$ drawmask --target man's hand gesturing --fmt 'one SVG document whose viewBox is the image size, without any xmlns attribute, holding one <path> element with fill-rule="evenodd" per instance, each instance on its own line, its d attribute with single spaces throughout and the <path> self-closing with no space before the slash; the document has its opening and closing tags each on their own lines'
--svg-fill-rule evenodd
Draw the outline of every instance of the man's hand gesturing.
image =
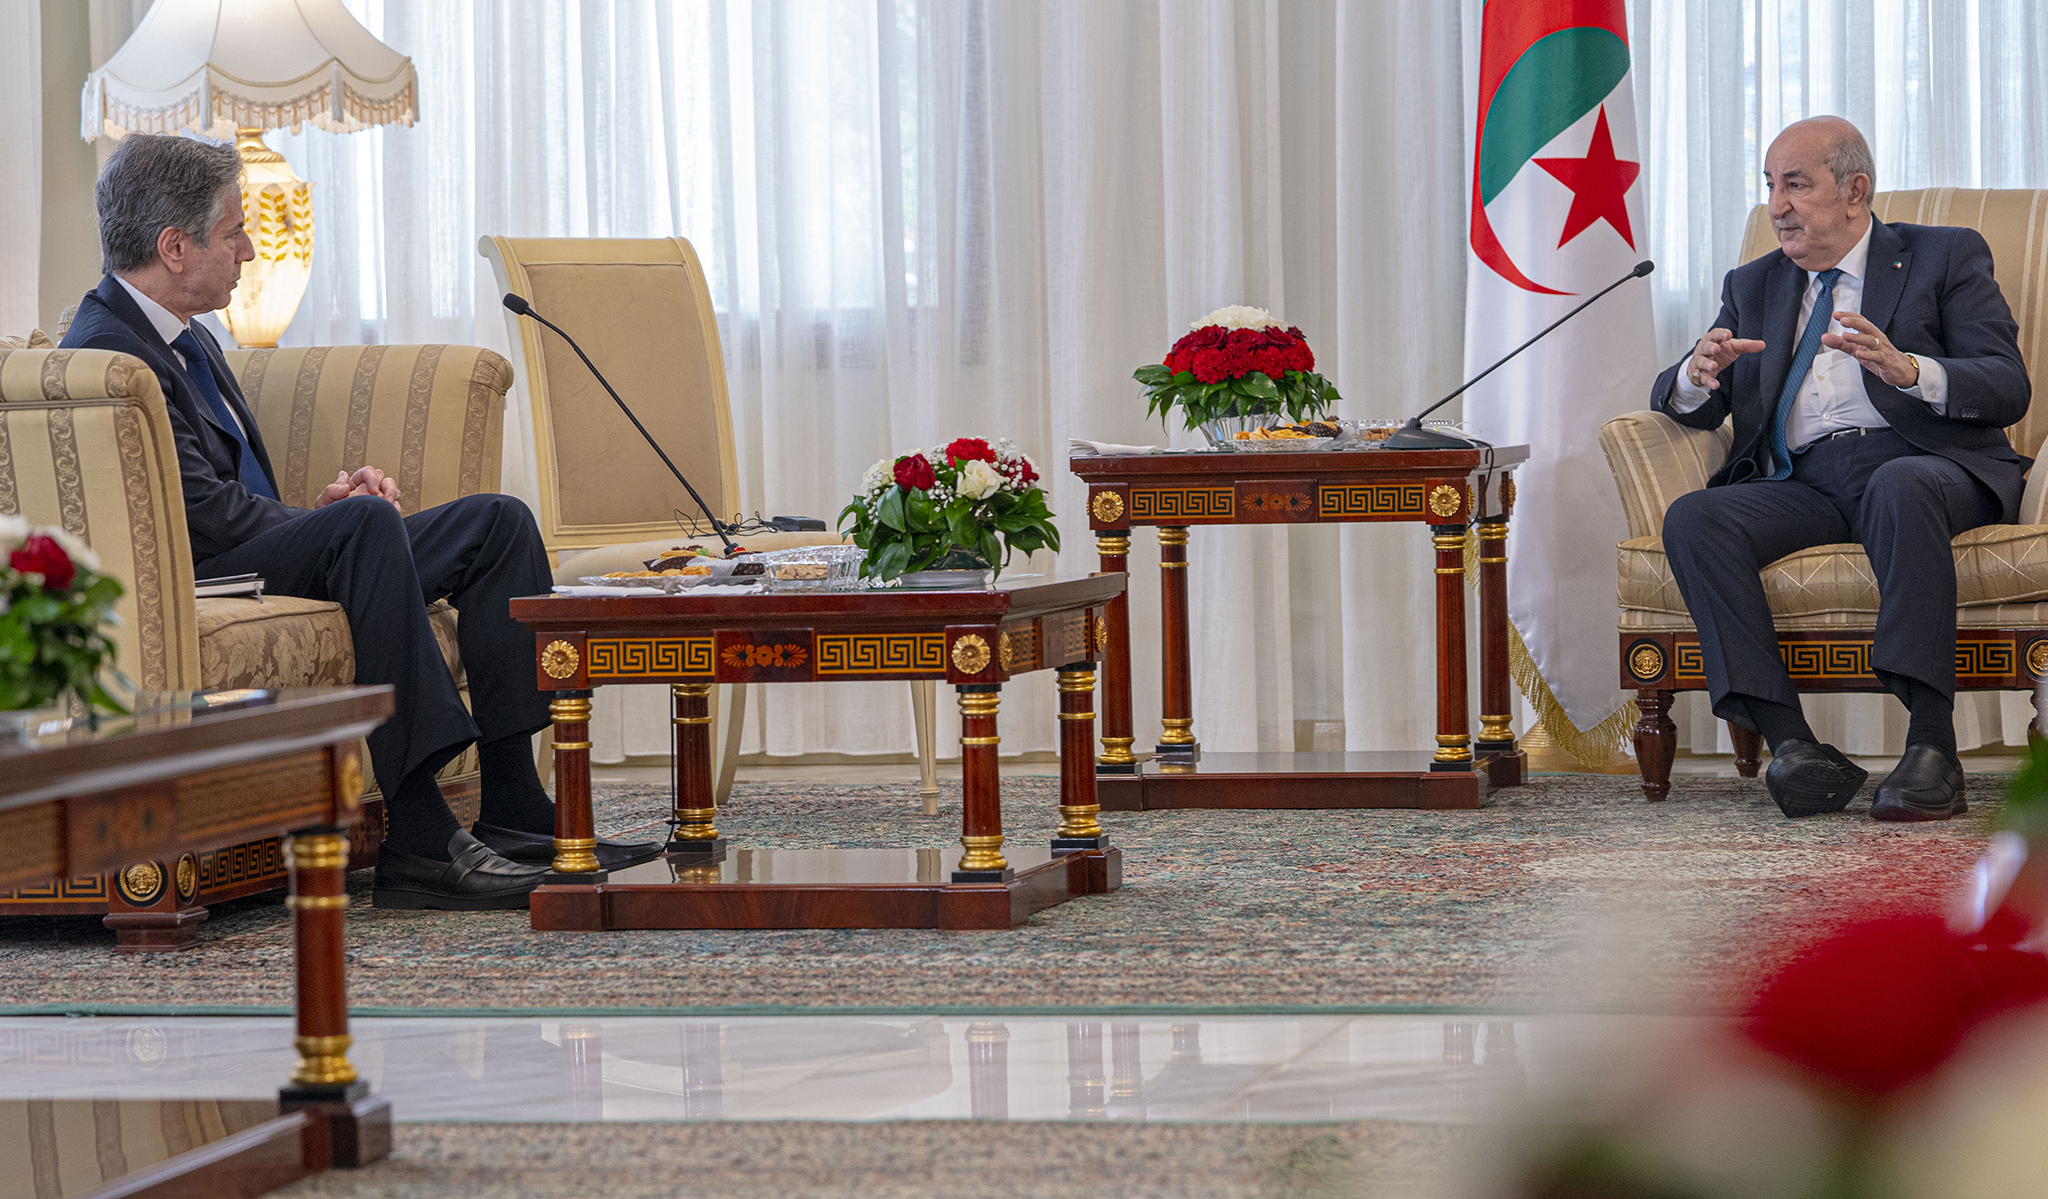
<svg viewBox="0 0 2048 1199">
<path fill-rule="evenodd" d="M 1710 390 L 1719 389 L 1718 375 L 1742 355 L 1760 352 L 1766 348 L 1762 340 L 1736 338 L 1730 329 L 1716 327 L 1708 332 L 1695 346 L 1692 357 L 1687 366 L 1688 377 L 1694 385 Z"/>
</svg>

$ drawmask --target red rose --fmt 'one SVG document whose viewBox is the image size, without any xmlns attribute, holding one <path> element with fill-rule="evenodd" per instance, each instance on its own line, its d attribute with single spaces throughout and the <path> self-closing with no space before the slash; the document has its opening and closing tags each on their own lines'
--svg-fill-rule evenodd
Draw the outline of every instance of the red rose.
<svg viewBox="0 0 2048 1199">
<path fill-rule="evenodd" d="M 928 490 L 936 484 L 936 478 L 930 462 L 921 454 L 899 458 L 894 465 L 894 476 L 896 483 L 908 490 Z"/>
<path fill-rule="evenodd" d="M 10 554 L 10 565 L 19 572 L 43 575 L 45 587 L 49 589 L 67 589 L 75 578 L 76 568 L 66 552 L 52 537 L 42 534 L 31 536 Z"/>
<path fill-rule="evenodd" d="M 949 444 L 945 450 L 950 464 L 957 466 L 975 460 L 991 463 L 996 462 L 996 455 L 985 439 L 973 438 L 960 438 Z"/>
<path fill-rule="evenodd" d="M 1750 1010 L 1743 1031 L 1754 1044 L 1865 1100 L 1880 1100 L 1937 1069 L 1973 1028 L 1998 1013 L 2048 998 L 2048 959 L 2001 947 L 1972 947 L 1931 916 L 1904 916 L 1876 920 L 1848 928 L 1807 949 L 1771 979 Z"/>
</svg>

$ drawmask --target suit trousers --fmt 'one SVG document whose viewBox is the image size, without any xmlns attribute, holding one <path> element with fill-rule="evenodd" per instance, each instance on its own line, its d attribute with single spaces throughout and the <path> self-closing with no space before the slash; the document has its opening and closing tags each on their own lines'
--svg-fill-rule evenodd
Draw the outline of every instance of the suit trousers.
<svg viewBox="0 0 2048 1199">
<path fill-rule="evenodd" d="M 376 497 L 351 497 L 311 511 L 197 565 L 200 578 L 253 572 L 265 578 L 267 592 L 341 604 L 355 644 L 356 682 L 393 684 L 395 711 L 367 740 L 376 777 L 385 796 L 396 795 L 400 781 L 419 769 L 438 770 L 472 742 L 534 733 L 549 724 L 548 699 L 534 684 L 532 634 L 509 616 L 510 598 L 549 593 L 552 581 L 542 540 L 527 507 L 514 497 L 481 493 L 403 518 L 392 503 Z M 458 640 L 475 714 L 466 710 L 430 627 L 425 607 L 444 597 L 459 611 Z"/>
<path fill-rule="evenodd" d="M 1919 682 L 1952 697 L 1955 689 L 1956 586 L 1951 537 L 1996 521 L 2002 511 L 1998 497 L 1951 460 L 1918 451 L 1890 429 L 1819 441 L 1796 456 L 1791 479 L 1733 484 L 1687 493 L 1670 505 L 1663 525 L 1664 552 L 1699 634 L 1714 714 L 1754 730 L 1746 702 L 1750 696 L 1797 709 L 1800 700 L 1779 653 L 1778 638 L 1759 572 L 1768 564 L 1802 548 L 1850 541 L 1863 545 L 1875 575 L 1880 599 L 1871 663 L 1880 683 L 1904 701 L 1910 682 Z"/>
</svg>

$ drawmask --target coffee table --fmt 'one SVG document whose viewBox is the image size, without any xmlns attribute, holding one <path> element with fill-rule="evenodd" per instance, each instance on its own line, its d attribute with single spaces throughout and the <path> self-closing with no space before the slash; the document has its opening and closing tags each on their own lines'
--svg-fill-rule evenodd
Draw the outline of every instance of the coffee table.
<svg viewBox="0 0 2048 1199">
<path fill-rule="evenodd" d="M 1072 456 L 1068 465 L 1089 487 L 1088 511 L 1103 571 L 1125 570 L 1133 526 L 1156 526 L 1161 553 L 1162 734 L 1148 762 L 1134 752 L 1128 600 L 1121 596 L 1110 605 L 1104 661 L 1103 752 L 1099 758 L 1101 806 L 1113 810 L 1177 808 L 1477 807 L 1487 788 L 1519 785 L 1527 763 L 1511 728 L 1505 543 L 1515 495 L 1513 469 L 1529 457 L 1526 445 L 1451 450 L 1262 452 L 1191 451 L 1129 456 Z M 1436 556 L 1437 748 L 1432 752 L 1204 754 L 1195 735 L 1186 571 L 1192 525 L 1325 523 L 1406 522 L 1428 525 Z M 1479 553 L 1480 727 L 1476 745 L 1469 729 L 1465 618 L 1465 550 L 1468 531 L 1476 526 Z"/>
<path fill-rule="evenodd" d="M 390 1150 L 390 1104 L 371 1095 L 350 1062 L 343 947 L 347 829 L 360 819 L 364 777 L 360 739 L 393 711 L 390 686 L 141 694 L 132 716 L 102 717 L 94 726 L 53 711 L 25 737 L 0 745 L 0 888 L 36 885 L 58 878 L 109 872 L 135 908 L 180 907 L 199 885 L 196 853 L 286 833 L 295 939 L 297 1066 L 280 1092 L 279 1115 L 131 1174 L 118 1193 L 256 1195 L 332 1166 L 355 1166 L 383 1158 Z"/>
<path fill-rule="evenodd" d="M 552 693 L 557 803 L 556 856 L 552 876 L 532 896 L 531 926 L 545 930 L 656 928 L 876 928 L 1009 929 L 1045 907 L 1120 886 L 1121 856 L 1097 821 L 1093 743 L 1095 664 L 1107 634 L 1106 611 L 1126 586 L 1121 571 L 1078 577 L 1009 577 L 984 590 L 743 593 L 708 585 L 678 595 L 529 597 L 512 600 L 511 613 L 535 632 L 537 686 Z M 730 848 L 720 831 L 712 787 L 709 698 L 713 684 L 943 679 L 956 687 L 962 716 L 963 826 L 958 848 L 773 850 Z M 608 874 L 597 867 L 590 797 L 588 724 L 593 687 L 618 683 L 668 683 L 674 707 L 675 832 L 662 859 Z M 1002 686 L 1012 677 L 1045 669 L 1056 671 L 1060 704 L 1061 826 L 1045 843 L 1005 847 L 997 768 L 997 716 Z"/>
</svg>

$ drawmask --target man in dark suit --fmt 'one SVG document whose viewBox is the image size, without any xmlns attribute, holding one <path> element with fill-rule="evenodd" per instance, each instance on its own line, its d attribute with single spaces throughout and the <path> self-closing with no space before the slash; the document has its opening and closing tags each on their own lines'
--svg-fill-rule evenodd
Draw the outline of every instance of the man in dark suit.
<svg viewBox="0 0 2048 1199">
<path fill-rule="evenodd" d="M 107 276 L 82 301 L 62 345 L 132 353 L 151 366 L 162 384 L 179 457 L 187 521 L 198 577 L 258 573 L 274 593 L 338 602 L 350 621 L 359 682 L 394 685 L 395 715 L 367 738 L 388 814 L 373 898 L 377 906 L 472 910 L 523 906 L 552 856 L 553 808 L 533 768 L 529 737 L 549 722 L 547 698 L 533 686 L 531 636 L 508 614 L 510 597 L 546 593 L 552 582 L 540 536 L 527 509 L 511 496 L 477 495 L 402 518 L 397 484 L 372 465 L 341 471 L 309 510 L 281 503 L 263 439 L 215 340 L 193 316 L 225 307 L 253 248 L 243 228 L 237 152 L 231 147 L 172 135 L 128 137 L 107 162 L 95 189 Z M 483 775 L 481 818 L 472 830 L 462 830 L 440 794 L 433 774 L 472 742 L 478 742 Z M 458 636 L 476 713 L 466 711 L 429 628 L 426 605 L 445 597 L 459 610 Z M 600 843 L 596 853 L 607 868 L 649 859 L 660 846 Z"/>
<path fill-rule="evenodd" d="M 1844 541 L 1863 544 L 1878 583 L 1880 606 L 1871 660 L 1875 675 L 1911 712 L 1905 753 L 1876 793 L 1871 815 L 1880 820 L 1941 820 L 1966 810 L 1953 726 L 1956 581 L 1950 539 L 1972 527 L 2015 520 L 2027 465 L 2002 431 L 2027 411 L 2031 387 L 1986 242 L 1972 229 L 1878 223 L 1869 209 L 1875 168 L 1863 136 L 1846 120 L 1822 116 L 1790 125 L 1770 147 L 1764 165 L 1779 250 L 1728 272 L 1716 326 L 1653 385 L 1653 407 L 1694 428 L 1715 428 L 1733 414 L 1732 454 L 1705 490 L 1679 497 L 1666 514 L 1663 533 L 1668 560 L 1700 634 L 1715 714 L 1763 734 L 1771 748 L 1769 791 L 1788 817 L 1838 811 L 1853 797 L 1866 775 L 1832 747 L 1817 743 L 1783 663 L 1759 571 L 1771 562 L 1804 547 Z"/>
</svg>

